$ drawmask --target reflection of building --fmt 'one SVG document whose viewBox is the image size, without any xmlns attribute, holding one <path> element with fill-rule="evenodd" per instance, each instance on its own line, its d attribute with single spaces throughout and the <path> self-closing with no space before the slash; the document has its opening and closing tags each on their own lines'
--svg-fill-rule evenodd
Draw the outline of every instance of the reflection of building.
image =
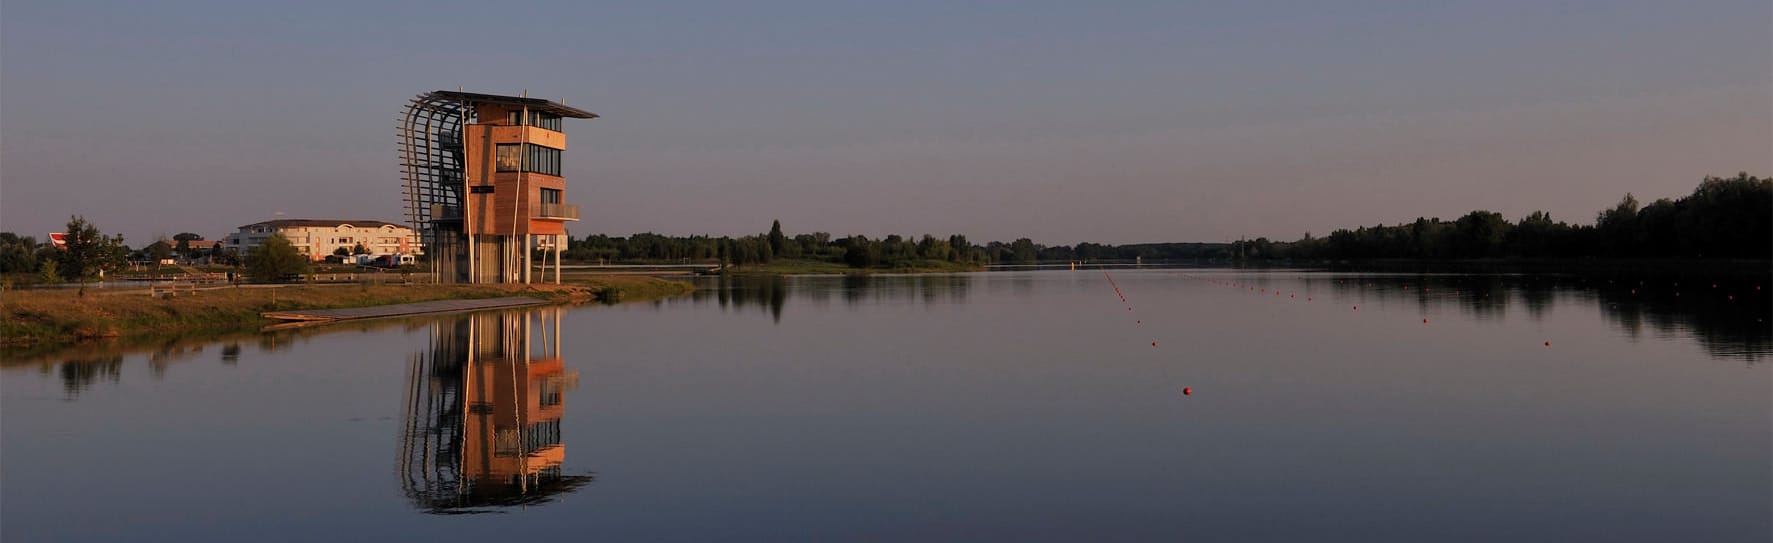
<svg viewBox="0 0 1773 543">
<path fill-rule="evenodd" d="M 225 237 L 224 247 L 237 250 L 241 255 L 271 236 L 280 234 L 291 242 L 297 250 L 312 260 L 322 260 L 340 248 L 352 250 L 360 243 L 370 255 L 410 255 L 420 253 L 415 232 L 406 226 L 374 220 L 345 220 L 280 219 L 241 226 L 238 231 Z"/>
<path fill-rule="evenodd" d="M 439 283 L 530 283 L 534 249 L 553 254 L 558 283 L 560 250 L 564 248 L 567 221 L 579 221 L 579 207 L 566 203 L 562 159 L 566 144 L 562 118 L 597 118 L 595 114 L 545 99 L 460 92 L 438 91 L 418 96 L 407 105 L 400 129 L 400 150 L 409 220 L 421 230 Z"/>
<path fill-rule="evenodd" d="M 564 392 L 576 384 L 576 373 L 565 370 L 559 354 L 559 307 L 531 311 L 470 314 L 433 323 L 431 349 L 413 356 L 399 463 L 403 489 L 416 506 L 435 513 L 460 512 L 477 508 L 544 503 L 589 481 L 589 476 L 570 476 L 562 473 L 565 450 L 561 437 Z"/>
</svg>

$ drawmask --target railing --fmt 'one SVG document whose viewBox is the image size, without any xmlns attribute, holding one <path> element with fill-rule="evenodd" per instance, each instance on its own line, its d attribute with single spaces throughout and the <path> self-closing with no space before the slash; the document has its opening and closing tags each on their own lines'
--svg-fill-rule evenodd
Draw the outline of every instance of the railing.
<svg viewBox="0 0 1773 543">
<path fill-rule="evenodd" d="M 578 206 L 570 204 L 552 203 L 540 203 L 532 207 L 532 218 L 558 219 L 575 221 L 579 220 L 579 211 Z"/>
</svg>

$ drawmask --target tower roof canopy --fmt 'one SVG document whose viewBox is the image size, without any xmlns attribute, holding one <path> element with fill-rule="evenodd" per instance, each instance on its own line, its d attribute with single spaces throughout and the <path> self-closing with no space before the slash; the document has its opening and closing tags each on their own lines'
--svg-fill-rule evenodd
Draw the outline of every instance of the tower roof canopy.
<svg viewBox="0 0 1773 543">
<path fill-rule="evenodd" d="M 440 91 L 431 92 L 432 97 L 441 99 L 471 103 L 484 103 L 517 106 L 527 106 L 529 109 L 554 114 L 561 117 L 591 119 L 600 117 L 596 114 L 545 99 L 451 91 Z"/>
</svg>

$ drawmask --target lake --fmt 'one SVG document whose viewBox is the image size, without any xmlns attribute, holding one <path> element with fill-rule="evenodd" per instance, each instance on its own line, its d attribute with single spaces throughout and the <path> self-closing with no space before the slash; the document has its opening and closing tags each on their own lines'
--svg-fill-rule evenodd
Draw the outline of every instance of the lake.
<svg viewBox="0 0 1773 543">
<path fill-rule="evenodd" d="M 1772 297 L 1764 278 L 1635 280 L 1526 275 L 1398 275 L 1214 269 L 1026 270 L 952 275 L 709 279 L 693 295 L 652 303 L 493 312 L 352 324 L 122 351 L 97 348 L 7 362 L 0 371 L 0 537 L 7 541 L 474 540 L 541 535 L 613 541 L 1298 541 L 1767 541 L 1773 533 Z"/>
</svg>

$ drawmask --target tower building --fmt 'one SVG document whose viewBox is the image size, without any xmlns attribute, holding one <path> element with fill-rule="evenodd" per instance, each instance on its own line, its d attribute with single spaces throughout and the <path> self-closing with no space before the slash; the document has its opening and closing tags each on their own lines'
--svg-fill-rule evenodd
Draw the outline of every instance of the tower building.
<svg viewBox="0 0 1773 543">
<path fill-rule="evenodd" d="M 562 156 L 567 146 L 562 124 L 564 118 L 593 119 L 598 115 L 546 99 L 436 90 L 413 98 L 401 118 L 399 150 L 405 187 L 406 212 L 430 257 L 435 280 L 441 283 L 530 283 L 537 263 L 545 270 L 551 255 L 555 282 L 559 282 L 559 259 L 566 242 L 565 222 L 580 220 L 578 206 L 568 203 Z M 539 250 L 544 261 L 534 262 Z"/>
</svg>

